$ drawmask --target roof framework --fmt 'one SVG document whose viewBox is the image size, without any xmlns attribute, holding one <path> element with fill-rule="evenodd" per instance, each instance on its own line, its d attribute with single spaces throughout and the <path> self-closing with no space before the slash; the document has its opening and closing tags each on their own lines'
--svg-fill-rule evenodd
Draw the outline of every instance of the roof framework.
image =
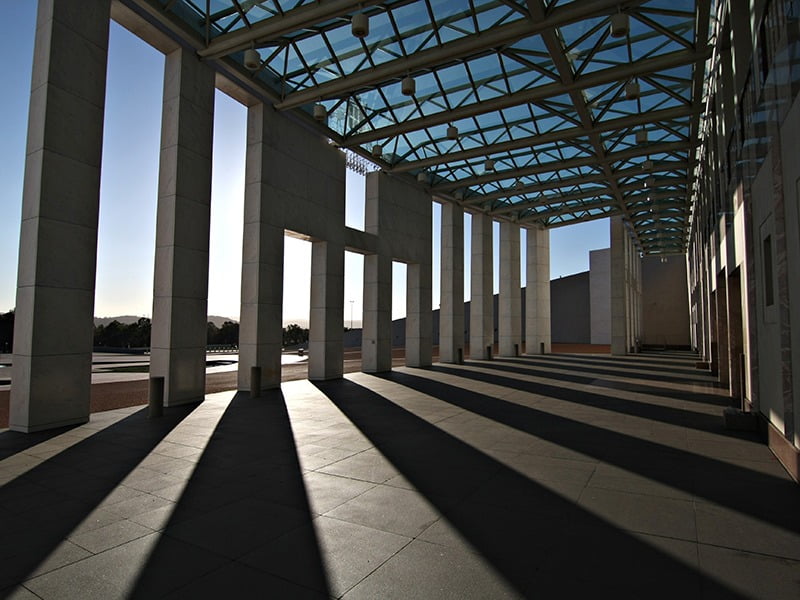
<svg viewBox="0 0 800 600">
<path fill-rule="evenodd" d="M 162 18 L 180 27 L 203 59 L 237 70 L 270 99 L 277 110 L 299 112 L 309 119 L 317 103 L 326 107 L 327 119 L 316 125 L 335 143 L 373 161 L 378 169 L 423 180 L 435 197 L 525 225 L 558 226 L 621 214 L 643 253 L 683 253 L 687 246 L 692 183 L 707 60 L 712 0 L 126 0 L 156 8 Z M 369 17 L 369 35 L 360 39 L 351 34 L 351 19 L 360 11 Z M 610 21 L 617 12 L 628 15 L 629 31 L 622 37 L 611 36 Z M 244 51 L 258 49 L 262 65 L 253 72 L 243 68 Z M 414 95 L 404 95 L 400 81 L 410 76 L 417 86 Z M 629 99 L 625 85 L 636 82 L 640 95 Z"/>
</svg>

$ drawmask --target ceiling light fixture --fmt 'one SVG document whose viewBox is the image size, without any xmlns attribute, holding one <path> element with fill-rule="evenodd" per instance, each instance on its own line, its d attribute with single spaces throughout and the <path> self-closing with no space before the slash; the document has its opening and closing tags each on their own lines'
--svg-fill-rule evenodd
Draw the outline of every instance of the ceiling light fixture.
<svg viewBox="0 0 800 600">
<path fill-rule="evenodd" d="M 353 15 L 351 23 L 351 31 L 353 36 L 357 38 L 362 39 L 369 35 L 369 18 L 364 12 L 358 12 Z"/>
<path fill-rule="evenodd" d="M 403 95 L 409 96 L 413 96 L 416 91 L 416 84 L 414 79 L 410 76 L 406 76 L 401 83 L 401 91 Z"/>
<path fill-rule="evenodd" d="M 252 44 L 251 47 L 245 50 L 243 63 L 246 69 L 253 71 L 258 70 L 261 66 L 261 59 L 260 55 Z"/>
<path fill-rule="evenodd" d="M 636 143 L 639 144 L 643 144 L 647 142 L 648 140 L 648 133 L 646 129 L 641 129 L 636 132 Z"/>
<path fill-rule="evenodd" d="M 629 16 L 622 12 L 611 15 L 610 34 L 612 38 L 621 38 L 627 36 L 629 32 Z"/>
<path fill-rule="evenodd" d="M 447 138 L 451 140 L 457 140 L 459 135 L 459 131 L 457 127 L 452 125 L 449 125 L 447 129 Z"/>
<path fill-rule="evenodd" d="M 313 108 L 313 116 L 315 120 L 321 121 L 325 121 L 327 118 L 327 110 L 325 106 L 320 103 L 316 103 Z"/>
<path fill-rule="evenodd" d="M 494 160 L 490 159 L 486 159 L 485 163 L 484 164 L 484 170 L 488 172 L 494 171 L 495 169 L 495 164 Z"/>
<path fill-rule="evenodd" d="M 371 151 L 372 155 L 379 158 L 382 156 L 383 152 L 383 146 L 380 144 L 374 144 Z"/>
<path fill-rule="evenodd" d="M 420 183 L 427 184 L 428 182 L 428 177 L 427 173 L 423 170 L 424 171 L 420 171 L 417 175 L 417 181 Z"/>
<path fill-rule="evenodd" d="M 632 80 L 625 84 L 625 92 L 626 100 L 637 100 L 640 96 L 640 86 L 638 82 Z"/>
</svg>

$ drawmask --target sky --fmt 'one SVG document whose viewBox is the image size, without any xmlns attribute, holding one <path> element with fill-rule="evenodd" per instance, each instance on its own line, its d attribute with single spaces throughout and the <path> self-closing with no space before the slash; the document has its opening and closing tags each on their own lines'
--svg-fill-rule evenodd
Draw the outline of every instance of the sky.
<svg viewBox="0 0 800 600">
<path fill-rule="evenodd" d="M 101 186 L 95 316 L 151 315 L 157 186 L 164 57 L 160 53 L 112 22 L 110 32 Z M 37 2 L 2 0 L 4 17 L 0 22 L 0 78 L 5 87 L 0 98 L 0 313 L 14 308 L 30 83 Z M 238 319 L 242 242 L 246 107 L 217 91 L 215 105 L 208 314 Z M 608 221 L 604 219 L 551 230 L 551 279 L 589 269 L 589 250 L 609 247 Z M 284 322 L 306 323 L 309 311 L 311 243 L 287 237 L 285 245 L 284 288 Z M 362 311 L 363 257 L 347 252 L 345 259 L 344 326 L 360 325 Z M 347 181 L 346 225 L 363 230 L 364 178 L 348 170 Z M 439 242 L 440 206 L 433 203 L 433 308 L 439 307 Z M 395 262 L 393 273 L 393 319 L 405 316 L 405 266 Z M 465 300 L 469 299 L 469 248 L 470 216 L 465 216 Z M 495 293 L 498 289 L 499 224 L 495 223 Z M 526 231 L 522 230 L 521 249 L 524 254 Z M 525 282 L 525 263 L 523 255 L 521 281 Z"/>
</svg>

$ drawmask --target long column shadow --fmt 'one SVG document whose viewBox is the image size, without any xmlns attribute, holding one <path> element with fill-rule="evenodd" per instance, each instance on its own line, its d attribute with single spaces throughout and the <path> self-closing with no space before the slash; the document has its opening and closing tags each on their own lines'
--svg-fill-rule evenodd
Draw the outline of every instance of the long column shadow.
<svg viewBox="0 0 800 600">
<path fill-rule="evenodd" d="M 24 433 L 8 430 L 0 432 L 0 461 L 25 451 L 32 447 L 55 438 L 76 428 L 78 426 L 68 426 L 40 432 L 28 433 Z"/>
<path fill-rule="evenodd" d="M 722 432 L 720 416 L 666 406 L 631 400 L 608 395 L 549 384 L 507 377 L 494 373 L 489 374 L 473 370 L 468 367 L 453 367 L 437 365 L 429 368 L 431 371 L 453 375 L 472 380 L 503 386 L 510 389 L 523 391 L 556 399 L 575 404 L 597 408 L 602 410 L 674 425 L 706 432 Z M 478 365 L 496 371 L 511 371 L 526 375 L 535 375 L 553 380 L 589 384 L 584 378 L 573 376 L 561 377 L 561 374 L 540 372 L 494 364 L 488 366 Z M 661 390 L 660 396 L 670 397 L 665 391 Z M 754 434 L 744 433 L 748 437 L 755 439 Z"/>
<path fill-rule="evenodd" d="M 367 388 L 347 380 L 315 384 L 352 422 L 419 492 L 423 494 L 470 545 L 524 597 L 573 598 L 587 596 L 632 598 L 636 597 L 659 598 L 698 597 L 704 594 L 729 598 L 741 598 L 730 588 L 601 519 Z M 454 484 L 464 496 L 460 502 L 452 501 Z M 452 389 L 449 394 L 461 394 L 462 390 Z"/>
<path fill-rule="evenodd" d="M 708 372 L 685 366 L 676 366 L 668 362 L 647 359 L 631 358 L 627 356 L 615 358 L 607 356 L 565 354 L 553 353 L 542 356 L 534 354 L 524 355 L 526 358 L 550 362 L 554 361 L 600 367 L 609 367 L 631 371 L 651 371 L 656 369 L 660 372 L 670 373 L 678 375 L 690 375 L 702 378 L 708 376 Z"/>
<path fill-rule="evenodd" d="M 50 554 L 122 481 L 196 406 L 187 405 L 165 410 L 164 418 L 149 421 L 146 409 L 141 410 L 59 452 L 0 488 L 0 530 L 2 537 L 0 548 L 0 597 L 5 597 L 12 591 L 11 587 L 25 580 Z M 22 452 L 34 444 L 51 439 L 65 430 L 35 434 L 23 440 L 22 435 L 14 432 L 0 432 L 0 445 L 8 451 Z"/>
<path fill-rule="evenodd" d="M 225 410 L 186 485 L 131 593 L 130 598 L 153 598 L 179 586 L 176 594 L 181 597 L 329 598 L 330 592 L 319 544 L 311 524 L 313 518 L 303 479 L 288 413 L 281 390 L 274 390 L 252 400 L 248 394 L 237 394 Z M 295 567 L 291 574 L 285 573 L 248 555 L 298 527 L 303 532 L 301 544 L 293 547 Z M 179 568 L 183 573 L 183 583 L 175 575 Z M 201 549 L 187 556 L 188 547 Z"/>
<path fill-rule="evenodd" d="M 655 371 L 659 380 L 684 384 L 702 385 L 711 388 L 719 388 L 718 383 L 706 372 L 696 371 L 692 373 L 677 373 L 666 366 L 637 367 L 635 363 L 627 361 L 606 362 L 577 360 L 565 360 L 555 355 L 547 355 L 546 358 L 534 356 L 524 356 L 517 358 L 512 357 L 508 358 L 502 357 L 497 359 L 503 362 L 512 362 L 520 364 L 533 365 L 544 368 L 577 369 L 589 373 L 594 372 L 622 377 L 652 379 Z M 688 374 L 693 377 L 687 379 Z"/>
<path fill-rule="evenodd" d="M 727 397 L 699 392 L 687 392 L 642 384 L 623 381 L 608 380 L 604 378 L 605 373 L 580 374 L 576 373 L 561 373 L 537 368 L 537 365 L 523 359 L 512 359 L 478 362 L 471 361 L 464 364 L 498 371 L 502 371 L 585 385 L 641 393 L 692 402 L 722 406 L 730 405 L 731 399 Z M 674 381 L 659 375 L 658 380 Z M 627 374 L 628 378 L 636 375 Z M 621 378 L 627 376 L 620 373 Z M 677 380 L 685 384 L 685 380 Z"/>
<path fill-rule="evenodd" d="M 458 387 L 405 373 L 389 372 L 382 377 L 510 427 L 641 475 L 793 532 L 800 532 L 800 514 L 797 510 L 800 494 L 795 483 L 723 461 L 616 432 L 589 424 L 471 391 L 465 387 Z M 433 370 L 464 377 L 464 373 L 454 369 L 437 368 Z"/>
</svg>

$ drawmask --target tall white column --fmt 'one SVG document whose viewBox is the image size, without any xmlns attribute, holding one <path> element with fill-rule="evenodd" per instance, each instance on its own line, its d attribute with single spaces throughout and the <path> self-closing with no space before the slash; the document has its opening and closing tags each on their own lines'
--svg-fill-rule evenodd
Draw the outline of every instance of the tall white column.
<svg viewBox="0 0 800 600">
<path fill-rule="evenodd" d="M 463 300 L 464 280 L 464 231 L 463 227 L 464 219 L 463 208 L 452 203 L 443 203 L 441 214 L 441 276 L 440 325 L 439 348 L 441 362 L 450 363 L 458 362 L 460 356 L 463 360 L 464 338 L 464 304 Z"/>
<path fill-rule="evenodd" d="M 527 228 L 526 263 L 526 317 L 525 322 L 526 354 L 551 353 L 550 270 L 550 255 L 549 230 L 538 227 Z"/>
<path fill-rule="evenodd" d="M 14 337 L 14 374 L 10 397 L 10 429 L 27 432 L 86 422 L 89 414 L 98 215 L 110 0 L 85 1 L 40 2 L 37 19 L 24 182 Z"/>
<path fill-rule="evenodd" d="M 344 257 L 344 246 L 337 243 L 321 241 L 313 241 L 312 246 L 310 324 L 309 355 L 309 380 L 322 380 L 340 378 L 343 373 Z"/>
<path fill-rule="evenodd" d="M 626 256 L 627 260 L 626 276 L 628 300 L 627 314 L 628 324 L 628 350 L 631 352 L 635 345 L 636 334 L 635 313 L 635 263 L 634 254 L 635 248 L 631 236 L 626 236 L 627 250 Z"/>
<path fill-rule="evenodd" d="M 377 254 L 364 256 L 364 306 L 362 340 L 362 372 L 373 373 L 391 370 L 392 362 L 391 352 L 392 348 L 391 329 L 392 262 L 389 257 Z"/>
<path fill-rule="evenodd" d="M 412 367 L 423 367 L 432 365 L 432 265 L 428 263 L 413 263 L 407 265 L 407 297 L 406 304 L 407 308 L 406 327 L 406 365 Z"/>
<path fill-rule="evenodd" d="M 477 360 L 491 358 L 491 351 L 494 341 L 493 276 L 493 234 L 491 218 L 483 214 L 474 214 L 472 218 L 471 237 L 471 266 L 472 272 L 471 283 L 470 328 L 470 357 Z"/>
<path fill-rule="evenodd" d="M 166 55 L 157 218 L 150 376 L 164 378 L 164 403 L 169 406 L 203 399 L 205 392 L 205 358 L 206 354 L 211 176 L 215 72 L 198 60 L 194 53 L 181 48 Z"/>
<path fill-rule="evenodd" d="M 521 298 L 520 275 L 520 229 L 518 225 L 503 220 L 500 224 L 500 279 L 498 313 L 498 353 L 502 356 L 516 356 L 520 353 L 521 339 Z"/>
<path fill-rule="evenodd" d="M 275 195 L 272 181 L 286 175 L 280 171 L 282 163 L 274 160 L 270 142 L 270 108 L 258 103 L 248 109 L 247 144 L 241 296 L 238 389 L 259 393 L 250 389 L 252 368 L 259 369 L 261 390 L 280 386 L 281 364 L 284 242 L 284 230 L 282 224 L 283 203 Z"/>
<path fill-rule="evenodd" d="M 625 239 L 627 235 L 621 216 L 610 217 L 610 231 L 611 253 L 610 265 L 611 281 L 611 351 L 613 355 L 625 355 L 627 351 L 627 341 L 628 337 L 626 307 L 627 300 L 626 271 L 626 248 Z"/>
</svg>

